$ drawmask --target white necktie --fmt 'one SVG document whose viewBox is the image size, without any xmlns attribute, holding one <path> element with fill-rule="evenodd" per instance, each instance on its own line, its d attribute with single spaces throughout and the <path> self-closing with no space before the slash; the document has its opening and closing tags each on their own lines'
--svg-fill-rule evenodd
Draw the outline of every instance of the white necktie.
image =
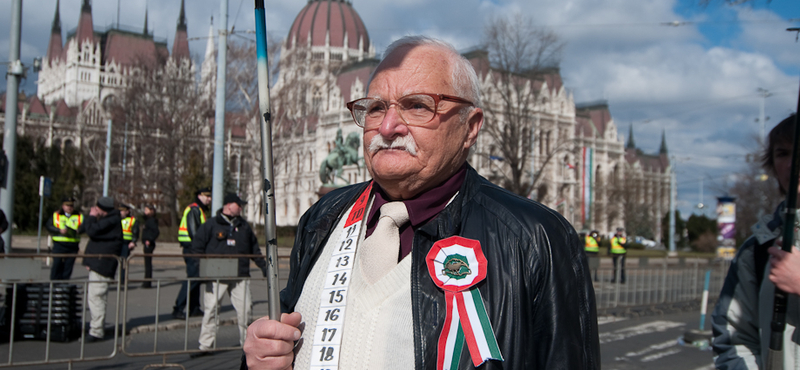
<svg viewBox="0 0 800 370">
<path fill-rule="evenodd" d="M 370 237 L 364 240 L 363 246 L 360 251 L 361 256 L 359 258 L 361 269 L 368 283 L 375 283 L 397 265 L 398 258 L 400 247 L 400 242 L 399 227 L 410 221 L 406 207 L 403 202 L 390 202 L 383 205 L 380 210 L 381 215 L 374 231 Z"/>
</svg>

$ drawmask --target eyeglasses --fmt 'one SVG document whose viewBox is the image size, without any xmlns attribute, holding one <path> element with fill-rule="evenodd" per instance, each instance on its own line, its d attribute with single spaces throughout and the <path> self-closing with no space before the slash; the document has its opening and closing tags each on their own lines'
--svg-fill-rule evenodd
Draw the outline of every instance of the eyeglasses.
<svg viewBox="0 0 800 370">
<path fill-rule="evenodd" d="M 466 104 L 474 106 L 472 102 L 459 97 L 442 94 L 433 94 L 419 93 L 404 96 L 391 103 L 381 99 L 373 98 L 364 98 L 353 101 L 346 104 L 351 113 L 356 124 L 362 128 L 371 129 L 379 128 L 386 114 L 392 105 L 396 106 L 398 113 L 403 121 L 410 126 L 422 126 L 432 121 L 436 115 L 440 101 L 448 101 Z"/>
</svg>

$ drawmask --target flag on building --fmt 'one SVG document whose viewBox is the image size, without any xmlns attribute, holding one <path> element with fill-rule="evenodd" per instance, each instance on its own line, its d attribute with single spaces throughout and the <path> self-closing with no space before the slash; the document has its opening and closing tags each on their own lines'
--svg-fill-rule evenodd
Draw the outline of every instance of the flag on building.
<svg viewBox="0 0 800 370">
<path fill-rule="evenodd" d="M 585 147 L 582 150 L 582 164 L 581 189 L 581 218 L 583 225 L 588 224 L 591 218 L 592 191 L 593 183 L 593 148 Z"/>
</svg>

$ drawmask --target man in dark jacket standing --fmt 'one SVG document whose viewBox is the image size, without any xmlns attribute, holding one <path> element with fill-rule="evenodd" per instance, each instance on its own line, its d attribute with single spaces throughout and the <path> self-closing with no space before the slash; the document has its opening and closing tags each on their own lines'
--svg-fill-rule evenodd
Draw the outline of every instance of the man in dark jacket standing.
<svg viewBox="0 0 800 370">
<path fill-rule="evenodd" d="M 144 207 L 144 227 L 142 233 L 142 238 L 144 246 L 144 254 L 151 254 L 154 252 L 156 245 L 156 240 L 160 233 L 156 214 L 155 205 L 149 204 Z M 144 277 L 146 279 L 152 279 L 152 257 L 144 257 L 145 270 Z M 142 285 L 143 288 L 151 288 L 152 285 L 150 281 L 145 281 Z"/>
<path fill-rule="evenodd" d="M 181 246 L 186 266 L 187 278 L 195 278 L 199 276 L 199 268 L 198 259 L 190 257 L 192 246 L 192 241 L 197 230 L 206 220 L 206 216 L 211 199 L 211 188 L 200 188 L 195 194 L 196 198 L 194 202 L 187 206 L 184 211 L 179 227 L 179 232 L 178 239 Z M 191 316 L 202 316 L 203 312 L 200 307 L 200 283 L 197 279 L 188 283 L 189 287 L 187 295 L 187 283 L 183 283 L 180 290 L 173 308 L 172 316 L 177 319 L 185 319 L 185 315 L 184 310 L 187 304 L 187 296 L 189 307 L 187 313 Z"/>
<path fill-rule="evenodd" d="M 214 218 L 210 219 L 198 229 L 192 242 L 192 254 L 229 254 L 261 255 L 257 239 L 249 224 L 240 216 L 242 208 L 246 203 L 235 194 L 229 193 L 224 198 L 223 207 Z M 252 305 L 248 279 L 207 282 L 204 291 L 204 306 L 205 310 L 199 340 L 201 352 L 193 356 L 208 354 L 214 343 L 216 336 L 216 315 L 224 293 L 228 293 L 232 304 L 237 313 L 237 318 L 240 336 L 240 345 L 244 344 L 247 327 L 249 322 Z M 238 278 L 250 278 L 250 258 L 238 258 Z M 257 266 L 262 269 L 262 274 L 266 275 L 266 260 L 262 257 L 251 257 Z"/>
<path fill-rule="evenodd" d="M 48 219 L 45 225 L 46 230 L 50 233 L 53 243 L 53 247 L 52 252 L 56 254 L 77 254 L 79 252 L 80 234 L 79 230 L 84 220 L 83 215 L 74 212 L 74 205 L 75 199 L 71 197 L 64 197 L 62 200 L 61 208 Z M 50 280 L 70 280 L 75 260 L 75 257 L 54 257 L 50 275 Z"/>
<path fill-rule="evenodd" d="M 114 198 L 106 197 L 101 197 L 86 218 L 84 228 L 90 239 L 86 247 L 85 255 L 99 254 L 120 256 L 123 245 L 123 237 L 120 213 L 114 206 Z M 83 257 L 83 264 L 90 271 L 87 298 L 89 308 L 91 315 L 90 329 L 87 341 L 91 342 L 103 339 L 107 300 L 108 282 L 113 281 L 117 270 L 118 260 L 114 258 L 104 257 Z"/>
<path fill-rule="evenodd" d="M 493 185 L 466 163 L 483 122 L 480 81 L 471 63 L 447 43 L 425 37 L 405 37 L 391 44 L 370 79 L 366 97 L 346 104 L 356 125 L 363 129 L 364 162 L 374 181 L 337 189 L 321 198 L 300 220 L 291 259 L 287 286 L 281 293 L 282 318 L 261 318 L 248 328 L 244 351 L 249 369 L 298 369 L 321 368 L 356 370 L 369 369 L 598 369 L 600 361 L 594 294 L 583 243 L 571 225 L 555 211 Z"/>
</svg>

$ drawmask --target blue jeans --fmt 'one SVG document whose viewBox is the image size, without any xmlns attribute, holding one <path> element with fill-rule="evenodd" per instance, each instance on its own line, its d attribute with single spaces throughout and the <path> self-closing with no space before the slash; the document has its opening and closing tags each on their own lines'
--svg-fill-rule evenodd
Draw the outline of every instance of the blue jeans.
<svg viewBox="0 0 800 370">
<path fill-rule="evenodd" d="M 189 292 L 188 296 L 189 302 L 189 307 L 187 314 L 200 309 L 200 281 L 196 280 L 192 280 L 189 284 Z M 187 281 L 181 282 L 181 288 L 175 302 L 175 306 L 173 307 L 173 311 L 183 312 L 187 304 Z M 197 258 L 183 257 L 186 265 L 187 278 L 199 277 L 199 261 Z M 181 243 L 184 256 L 191 254 L 191 243 Z"/>
</svg>

